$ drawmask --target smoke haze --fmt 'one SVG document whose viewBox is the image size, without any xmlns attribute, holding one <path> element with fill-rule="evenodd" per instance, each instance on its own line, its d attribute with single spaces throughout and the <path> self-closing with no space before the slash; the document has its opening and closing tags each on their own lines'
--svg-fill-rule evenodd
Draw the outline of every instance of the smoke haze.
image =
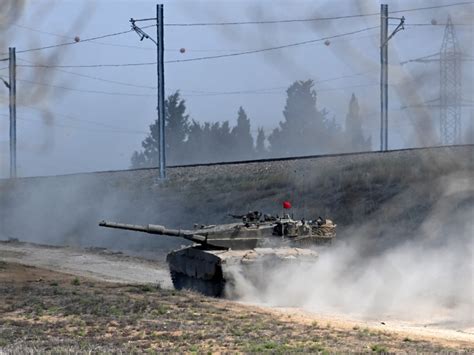
<svg viewBox="0 0 474 355">
<path fill-rule="evenodd" d="M 20 176 L 49 175 L 77 172 L 128 168 L 133 151 L 138 150 L 156 116 L 155 77 L 153 66 L 106 68 L 66 68 L 57 70 L 23 67 L 18 67 L 18 170 Z M 165 65 L 167 96 L 179 88 L 186 102 L 190 118 L 199 122 L 222 122 L 228 120 L 233 127 L 238 109 L 242 105 L 251 119 L 252 136 L 256 137 L 258 127 L 263 127 L 267 137 L 281 120 L 286 97 L 285 89 L 297 80 L 315 79 L 319 110 L 325 108 L 342 127 L 353 91 L 359 100 L 365 137 L 372 136 L 372 148 L 377 147 L 379 123 L 379 32 L 374 30 L 325 42 L 236 57 Z M 227 2 L 205 1 L 187 2 L 165 1 L 166 21 L 180 23 L 312 18 L 374 12 L 374 16 L 339 20 L 238 26 L 166 27 L 166 60 L 172 60 L 266 48 L 348 32 L 379 25 L 379 2 L 361 0 L 357 1 L 249 1 Z M 439 63 L 411 63 L 401 67 L 400 62 L 439 51 L 443 35 L 443 25 L 451 14 L 462 50 L 470 56 L 472 52 L 472 5 L 399 13 L 406 16 L 406 28 L 391 39 L 389 52 L 390 110 L 390 148 L 412 147 L 439 143 L 439 111 L 436 107 L 401 109 L 402 106 L 416 106 L 439 97 Z M 133 9 L 125 2 L 118 2 L 111 7 L 109 1 L 10 1 L 2 1 L 0 52 L 5 54 L 10 46 L 15 46 L 18 51 L 72 41 L 75 36 L 83 38 L 127 30 L 130 17 L 150 17 L 155 7 L 148 1 L 135 1 Z M 134 32 L 115 37 L 19 54 L 18 64 L 74 65 L 151 62 L 156 59 L 153 44 L 139 41 Z M 3 88 L 0 92 L 0 174 L 8 176 L 8 92 Z M 472 100 L 472 67 L 467 61 L 463 66 L 463 99 Z M 471 109 L 467 104 L 462 113 L 462 143 L 471 142 L 470 125 Z M 427 6 L 425 1 L 388 1 L 390 11 Z M 417 23 L 429 25 L 433 19 L 441 26 L 411 26 Z M 8 77 L 8 70 L 2 64 L 0 72 L 1 77 Z M 106 80 L 141 86 L 146 88 L 115 84 Z M 446 5 L 444 1 L 432 1 L 429 5 Z M 96 92 L 120 93 L 120 101 L 116 95 L 100 94 Z M 323 81 L 339 76 L 345 77 L 337 80 Z M 47 85 L 73 88 L 67 90 Z M 222 94 L 244 91 L 249 93 Z"/>
<path fill-rule="evenodd" d="M 321 250 L 317 261 L 310 265 L 291 265 L 263 271 L 263 281 L 256 287 L 237 274 L 235 289 L 240 300 L 281 307 L 297 307 L 321 313 L 342 313 L 359 317 L 404 320 L 427 320 L 431 323 L 452 326 L 451 322 L 473 326 L 473 243 L 474 189 L 472 185 L 472 175 L 453 175 L 435 182 L 444 187 L 438 201 L 425 221 L 410 236 L 384 235 L 377 239 L 370 238 L 370 222 L 362 228 L 353 229 L 351 238 Z M 393 239 L 400 241 L 393 246 Z M 382 210 L 391 207 L 382 205 Z"/>
</svg>

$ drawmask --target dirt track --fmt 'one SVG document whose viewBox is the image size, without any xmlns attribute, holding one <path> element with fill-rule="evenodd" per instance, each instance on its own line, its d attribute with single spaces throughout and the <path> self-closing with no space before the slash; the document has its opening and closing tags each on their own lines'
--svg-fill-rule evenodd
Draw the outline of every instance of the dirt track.
<svg viewBox="0 0 474 355">
<path fill-rule="evenodd" d="M 11 243 L 1 242 L 0 247 L 0 260 L 38 267 L 58 272 L 80 276 L 101 281 L 114 282 L 130 284 L 159 284 L 165 288 L 172 288 L 166 265 L 162 262 L 150 261 L 101 250 L 87 250 L 42 246 L 15 242 Z M 422 341 L 434 342 L 446 347 L 465 348 L 474 348 L 474 329 L 472 324 L 456 324 L 449 326 L 428 321 L 408 323 L 392 319 L 377 320 L 342 314 L 330 314 L 312 313 L 305 310 L 292 308 L 272 308 L 264 306 L 243 304 L 230 301 L 219 301 L 222 307 L 240 312 L 243 306 L 248 309 L 273 315 L 280 318 L 305 325 L 322 324 L 348 331 L 360 331 L 368 329 L 373 332 L 389 332 L 405 339 L 414 339 Z"/>
<path fill-rule="evenodd" d="M 93 249 L 87 250 L 75 248 L 45 246 L 26 243 L 10 242 L 0 242 L 0 260 L 38 267 L 69 274 L 86 277 L 102 281 L 133 284 L 154 283 L 158 283 L 163 287 L 169 288 L 172 286 L 166 264 L 163 262 L 153 261 L 127 256 L 120 253 L 112 253 L 102 249 Z"/>
</svg>

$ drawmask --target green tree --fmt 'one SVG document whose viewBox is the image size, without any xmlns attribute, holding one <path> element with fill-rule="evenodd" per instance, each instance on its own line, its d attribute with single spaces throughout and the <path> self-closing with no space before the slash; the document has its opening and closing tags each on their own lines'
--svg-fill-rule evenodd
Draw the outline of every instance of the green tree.
<svg viewBox="0 0 474 355">
<path fill-rule="evenodd" d="M 185 100 L 180 97 L 179 91 L 177 91 L 165 100 L 165 120 L 166 152 L 167 165 L 180 164 L 185 161 L 187 155 L 185 142 L 190 129 L 189 116 L 185 113 L 186 109 Z M 159 134 L 158 120 L 156 120 L 150 126 L 150 134 L 142 142 L 143 151 L 135 151 L 132 156 L 131 163 L 133 168 L 158 166 Z"/>
<path fill-rule="evenodd" d="M 221 125 L 218 121 L 211 125 L 210 138 L 208 141 L 208 145 L 209 157 L 210 161 L 215 162 L 225 161 L 232 160 L 231 156 L 232 152 L 232 136 L 230 126 L 228 121 L 224 121 Z"/>
<path fill-rule="evenodd" d="M 188 137 L 186 144 L 187 149 L 185 150 L 189 153 L 184 161 L 185 164 L 197 163 L 201 161 L 199 161 L 199 157 L 203 157 L 207 154 L 205 145 L 205 132 L 204 127 L 200 125 L 197 121 L 193 120 L 190 125 Z"/>
<path fill-rule="evenodd" d="M 261 126 L 258 130 L 256 142 L 256 148 L 255 146 L 256 153 L 258 158 L 262 158 L 266 157 L 267 153 L 268 153 L 265 147 L 265 142 L 266 136 L 265 138 L 265 133 L 262 127 Z"/>
<path fill-rule="evenodd" d="M 270 145 L 270 151 L 273 156 L 281 156 L 302 155 L 322 153 L 331 151 L 332 141 L 336 132 L 331 131 L 332 126 L 331 122 L 327 119 L 327 110 L 317 110 L 317 98 L 316 91 L 313 89 L 314 83 L 311 79 L 304 81 L 295 81 L 287 90 L 287 97 L 285 109 L 283 110 L 284 120 L 279 123 L 279 127 L 273 130 L 268 138 Z"/>
<path fill-rule="evenodd" d="M 232 138 L 232 142 L 233 146 L 232 148 L 233 154 L 228 158 L 239 160 L 251 159 L 254 155 L 254 145 L 253 138 L 251 134 L 251 128 L 250 121 L 244 109 L 241 106 L 238 111 L 238 115 L 237 122 L 236 126 L 231 130 Z"/>
<path fill-rule="evenodd" d="M 189 132 L 189 116 L 186 112 L 186 107 L 185 100 L 181 99 L 179 91 L 176 91 L 175 93 L 169 96 L 165 105 L 165 119 L 166 125 L 165 127 L 166 143 L 167 161 L 170 165 L 182 163 L 187 154 L 184 143 Z"/>
<path fill-rule="evenodd" d="M 185 144 L 186 146 L 187 156 L 186 163 L 201 163 L 225 161 L 231 160 L 231 156 L 233 147 L 231 130 L 228 121 L 224 121 L 223 123 L 215 122 L 216 123 L 204 122 L 203 124 L 193 121 L 190 126 L 188 138 Z"/>
<path fill-rule="evenodd" d="M 363 132 L 362 124 L 362 120 L 360 116 L 360 109 L 357 98 L 353 92 L 349 105 L 348 112 L 346 116 L 345 127 L 345 150 L 354 151 L 369 151 L 371 148 L 371 137 L 365 138 Z"/>
</svg>

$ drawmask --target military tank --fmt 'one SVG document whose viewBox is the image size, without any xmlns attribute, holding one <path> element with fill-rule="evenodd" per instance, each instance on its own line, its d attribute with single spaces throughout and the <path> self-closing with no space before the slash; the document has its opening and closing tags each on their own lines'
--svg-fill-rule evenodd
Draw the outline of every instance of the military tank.
<svg viewBox="0 0 474 355">
<path fill-rule="evenodd" d="M 329 245 L 336 235 L 335 230 L 336 226 L 331 220 L 320 217 L 314 221 L 302 219 L 296 220 L 286 214 L 281 217 L 263 214 L 258 211 L 252 211 L 243 215 L 229 215 L 241 221 L 235 223 L 212 225 L 196 225 L 190 230 L 165 228 L 164 226 L 151 224 L 145 225 L 126 224 L 106 221 L 100 221 L 99 226 L 182 238 L 191 241 L 192 245 L 185 246 L 168 254 L 167 259 L 173 284 L 176 289 L 190 289 L 210 296 L 219 297 L 232 294 L 234 290 L 236 270 L 255 284 L 259 282 L 256 270 L 260 270 L 260 276 L 267 268 L 288 263 L 299 263 L 312 262 L 319 255 L 312 246 Z"/>
</svg>

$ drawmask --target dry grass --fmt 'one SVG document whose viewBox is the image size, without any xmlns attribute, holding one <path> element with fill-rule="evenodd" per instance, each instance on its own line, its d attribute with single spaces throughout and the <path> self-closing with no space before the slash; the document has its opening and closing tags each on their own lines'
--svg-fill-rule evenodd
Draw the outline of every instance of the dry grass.
<svg viewBox="0 0 474 355">
<path fill-rule="evenodd" d="M 372 330 L 368 328 L 339 329 L 330 324 L 320 325 L 316 322 L 305 324 L 294 322 L 288 317 L 279 317 L 253 308 L 204 297 L 193 293 L 159 289 L 152 285 L 131 286 L 94 282 L 89 280 L 20 265 L 1 263 L 0 268 L 0 297 L 3 301 L 0 305 L 0 351 L 13 352 L 88 352 L 140 352 L 149 351 L 200 352 L 220 352 L 224 351 L 281 353 L 294 352 L 312 352 L 316 353 L 339 352 L 422 352 L 426 353 L 460 351 L 471 353 L 474 349 L 445 348 L 435 343 L 404 338 L 394 334 Z"/>
</svg>

